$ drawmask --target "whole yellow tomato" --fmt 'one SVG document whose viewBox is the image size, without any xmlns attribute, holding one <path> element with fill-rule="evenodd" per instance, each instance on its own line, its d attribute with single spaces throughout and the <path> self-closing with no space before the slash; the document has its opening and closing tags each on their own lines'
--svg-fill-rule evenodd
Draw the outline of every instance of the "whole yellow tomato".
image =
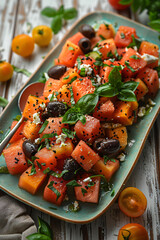
<svg viewBox="0 0 160 240">
<path fill-rule="evenodd" d="M 33 38 L 25 34 L 20 34 L 22 35 L 17 35 L 12 41 L 12 51 L 19 55 L 23 57 L 27 57 L 31 55 L 34 49 L 34 42 Z"/>
<path fill-rule="evenodd" d="M 53 37 L 52 31 L 50 27 L 43 25 L 42 25 L 35 27 L 32 31 L 32 36 L 35 42 L 38 46 L 43 47 L 48 46 L 51 40 L 52 40 L 52 35 Z"/>
<path fill-rule="evenodd" d="M 7 81 L 12 77 L 13 73 L 13 68 L 11 64 L 7 62 L 3 61 L 0 61 L 0 82 L 4 82 Z"/>
<path fill-rule="evenodd" d="M 142 225 L 135 223 L 131 223 L 127 224 L 120 229 L 119 232 L 118 236 L 118 240 L 149 240 L 149 238 L 148 234 L 146 230 Z"/>
</svg>

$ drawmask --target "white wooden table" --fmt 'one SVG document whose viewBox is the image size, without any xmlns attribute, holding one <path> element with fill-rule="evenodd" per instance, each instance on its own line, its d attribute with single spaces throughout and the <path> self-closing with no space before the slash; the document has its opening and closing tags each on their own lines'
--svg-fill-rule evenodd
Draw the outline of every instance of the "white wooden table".
<svg viewBox="0 0 160 240">
<path fill-rule="evenodd" d="M 160 153 L 160 125 L 159 127 L 160 116 L 155 123 L 147 140 L 139 161 L 126 185 L 136 187 L 143 191 L 148 201 L 147 209 L 143 216 L 135 219 L 127 217 L 119 210 L 118 204 L 116 201 L 105 214 L 90 224 L 82 225 L 67 223 L 44 214 L 27 206 L 28 211 L 37 224 L 37 216 L 40 216 L 49 223 L 53 230 L 54 234 L 54 239 L 59 240 L 86 240 L 90 239 L 95 240 L 100 240 L 105 239 L 112 240 L 116 240 L 119 229 L 124 225 L 131 222 L 135 222 L 143 225 L 147 230 L 151 240 L 160 240 L 160 163 L 159 159 Z M 0 58 L 8 61 L 18 67 L 28 69 L 30 72 L 34 72 L 42 60 L 42 56 L 45 56 L 49 50 L 53 47 L 55 43 L 61 39 L 66 31 L 68 30 L 75 20 L 71 20 L 63 28 L 60 33 L 54 36 L 52 43 L 46 48 L 41 49 L 36 46 L 34 53 L 31 58 L 24 59 L 11 52 L 11 42 L 13 37 L 22 33 L 26 33 L 27 27 L 26 23 L 28 22 L 32 23 L 33 27 L 41 24 L 48 25 L 50 24 L 50 20 L 41 16 L 40 14 L 40 10 L 47 6 L 51 6 L 57 8 L 63 3 L 66 8 L 74 6 L 78 9 L 78 18 L 94 10 L 99 10 L 114 11 L 107 0 L 35 0 L 0 0 L 0 47 L 4 48 L 4 51 L 0 53 Z M 0 96 L 5 97 L 10 101 L 19 88 L 27 81 L 27 77 L 21 74 L 14 73 L 12 79 L 6 83 L 0 83 Z M 132 13 L 131 14 L 130 10 L 119 13 L 123 15 L 134 18 Z"/>
</svg>

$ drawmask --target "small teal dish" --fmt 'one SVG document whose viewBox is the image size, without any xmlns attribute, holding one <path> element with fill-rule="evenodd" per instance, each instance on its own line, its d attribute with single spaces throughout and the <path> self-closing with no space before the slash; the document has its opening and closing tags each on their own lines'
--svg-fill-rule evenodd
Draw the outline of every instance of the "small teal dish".
<svg viewBox="0 0 160 240">
<path fill-rule="evenodd" d="M 117 197 L 123 185 L 127 180 L 137 162 L 144 145 L 146 139 L 157 116 L 158 116 L 160 103 L 160 91 L 154 99 L 156 103 L 151 112 L 131 127 L 130 126 L 129 139 L 134 139 L 135 141 L 132 147 L 127 146 L 126 150 L 127 154 L 126 160 L 121 164 L 120 168 L 114 176 L 112 180 L 114 187 L 115 195 L 111 197 L 112 193 L 108 193 L 101 195 L 98 204 L 84 203 L 80 203 L 81 209 L 79 212 L 65 212 L 65 205 L 58 207 L 43 200 L 42 193 L 39 192 L 38 194 L 34 196 L 23 190 L 18 187 L 18 176 L 14 176 L 7 174 L 0 174 L 0 188 L 8 194 L 25 203 L 37 209 L 60 219 L 63 220 L 74 223 L 87 223 L 95 219 L 105 212 Z M 119 15 L 108 12 L 92 12 L 75 23 L 69 32 L 64 37 L 49 53 L 37 70 L 30 78 L 26 85 L 37 81 L 40 77 L 42 73 L 47 71 L 53 64 L 53 59 L 58 57 L 62 47 L 67 39 L 77 32 L 78 28 L 81 24 L 87 23 L 93 25 L 97 22 L 104 20 L 110 23 L 121 25 L 128 26 L 136 28 L 138 36 L 158 45 L 159 45 L 158 32 Z M 0 142 L 3 139 L 11 124 L 13 118 L 20 113 L 18 107 L 18 98 L 21 91 L 24 87 L 23 87 L 5 109 L 0 118 L 0 129 L 5 133 L 0 135 Z M 5 165 L 5 161 L 2 155 L 0 158 L 0 166 Z"/>
</svg>

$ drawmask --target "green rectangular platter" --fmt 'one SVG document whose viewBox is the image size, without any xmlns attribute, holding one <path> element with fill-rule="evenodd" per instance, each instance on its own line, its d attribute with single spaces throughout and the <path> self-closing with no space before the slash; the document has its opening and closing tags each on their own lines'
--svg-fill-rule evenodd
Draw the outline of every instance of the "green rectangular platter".
<svg viewBox="0 0 160 240">
<path fill-rule="evenodd" d="M 65 204 L 59 207 L 56 206 L 43 200 L 42 192 L 40 192 L 34 196 L 23 190 L 18 187 L 18 176 L 14 176 L 7 174 L 0 174 L 0 188 L 7 193 L 17 199 L 41 211 L 66 221 L 74 223 L 86 223 L 92 221 L 98 217 L 108 209 L 110 205 L 114 202 L 118 195 L 123 185 L 127 180 L 137 162 L 143 147 L 146 139 L 157 116 L 158 116 L 160 103 L 160 91 L 154 100 L 156 104 L 153 108 L 152 112 L 146 116 L 137 123 L 130 127 L 129 138 L 136 140 L 132 147 L 127 147 L 126 149 L 127 155 L 126 160 L 121 164 L 120 168 L 114 176 L 112 182 L 114 185 L 115 195 L 112 197 L 110 193 L 105 194 L 104 196 L 100 196 L 99 202 L 98 204 L 84 203 L 80 203 L 81 209 L 78 213 L 66 212 L 64 209 Z M 113 24 L 118 23 L 117 28 L 122 25 L 136 28 L 138 36 L 151 42 L 159 45 L 158 32 L 119 15 L 109 12 L 93 12 L 84 17 L 76 22 L 71 29 L 57 45 L 52 49 L 34 74 L 33 73 L 26 85 L 37 81 L 40 77 L 42 73 L 47 71 L 53 64 L 53 60 L 57 58 L 66 40 L 78 31 L 78 28 L 80 25 L 85 23 L 93 25 L 97 22 L 104 20 L 108 22 Z M 17 103 L 18 99 L 20 93 L 23 87 L 17 94 L 14 98 L 5 109 L 0 117 L 0 130 L 3 130 L 4 134 L 0 134 L 0 142 L 4 137 L 6 132 L 8 132 L 13 119 L 16 115 L 20 114 Z M 0 158 L 0 166 L 5 165 L 3 154 Z M 50 207 L 56 208 L 57 210 L 50 209 Z"/>
</svg>

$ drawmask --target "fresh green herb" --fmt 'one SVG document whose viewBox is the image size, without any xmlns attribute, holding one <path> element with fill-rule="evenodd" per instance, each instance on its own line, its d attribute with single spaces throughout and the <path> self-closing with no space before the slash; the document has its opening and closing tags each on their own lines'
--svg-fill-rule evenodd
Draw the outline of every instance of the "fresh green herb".
<svg viewBox="0 0 160 240">
<path fill-rule="evenodd" d="M 76 50 L 72 47 L 67 48 L 71 51 L 72 51 Z"/>
<path fill-rule="evenodd" d="M 94 186 L 95 183 L 91 181 L 91 183 L 90 181 L 87 185 L 87 187 L 91 188 L 90 187 Z"/>
<path fill-rule="evenodd" d="M 113 189 L 111 193 L 111 197 L 113 197 L 115 194 L 115 190 Z"/>
<path fill-rule="evenodd" d="M 136 55 L 132 55 L 132 56 L 129 57 L 136 60 L 138 59 L 142 59 Z"/>
<path fill-rule="evenodd" d="M 62 128 L 62 131 L 68 138 L 73 139 L 74 139 L 76 132 L 74 131 L 68 130 L 70 129 Z"/>
<path fill-rule="evenodd" d="M 79 168 L 78 169 L 74 171 L 75 176 L 79 170 L 82 169 L 81 167 Z"/>
<path fill-rule="evenodd" d="M 64 78 L 63 77 L 64 80 L 69 79 L 70 76 L 69 75 L 67 76 Z"/>
<path fill-rule="evenodd" d="M 74 106 L 75 104 L 74 96 L 73 92 L 72 87 L 69 88 L 71 96 L 70 103 L 71 101 L 71 106 Z"/>
<path fill-rule="evenodd" d="M 50 134 L 44 134 L 41 139 L 49 139 L 54 137 L 57 136 L 57 133 L 52 133 Z"/>
<path fill-rule="evenodd" d="M 127 5 L 132 3 L 134 1 L 132 0 L 121 0 L 117 3 L 124 5 Z"/>
<path fill-rule="evenodd" d="M 38 133 L 41 134 L 44 130 L 48 124 L 49 123 L 46 119 Z"/>
<path fill-rule="evenodd" d="M 45 72 L 43 72 L 40 76 L 39 80 L 37 81 L 44 83 L 46 83 L 47 79 L 45 75 Z"/>
<path fill-rule="evenodd" d="M 81 68 L 80 72 L 80 76 L 85 77 L 86 75 L 86 73 L 85 68 Z"/>
<path fill-rule="evenodd" d="M 48 166 L 43 172 L 45 174 L 47 174 L 51 172 L 51 170 Z"/>
<path fill-rule="evenodd" d="M 158 74 L 159 79 L 160 77 L 160 64 L 159 66 L 154 68 L 157 72 Z"/>
<path fill-rule="evenodd" d="M 131 37 L 132 37 L 132 42 L 126 47 L 129 48 L 137 47 L 138 50 L 141 44 L 142 40 L 140 39 L 135 38 L 133 34 Z"/>
<path fill-rule="evenodd" d="M 106 164 L 109 159 L 109 157 L 105 155 L 103 156 L 104 160 L 104 164 L 106 165 Z"/>
<path fill-rule="evenodd" d="M 120 72 L 119 73 L 120 67 L 121 66 L 114 66 L 113 70 L 110 72 L 109 77 L 109 82 L 102 85 L 98 87 L 94 92 L 100 96 L 107 97 L 112 97 L 117 95 L 118 98 L 123 101 L 136 101 L 136 97 L 134 93 L 135 89 L 137 88 L 138 84 L 131 81 L 127 83 L 122 82 L 122 78 Z"/>
<path fill-rule="evenodd" d="M 69 83 L 70 84 L 77 79 L 77 76 L 74 76 Z"/>
<path fill-rule="evenodd" d="M 71 212 L 77 212 L 81 209 L 80 208 L 78 204 L 75 206 L 75 203 L 71 203 L 70 205 L 69 203 L 68 210 Z M 77 203 L 78 203 L 78 202 L 77 201 Z"/>
<path fill-rule="evenodd" d="M 121 35 L 121 39 L 124 39 L 125 38 L 125 34 L 122 32 L 119 34 Z"/>
<path fill-rule="evenodd" d="M 117 60 L 121 60 L 122 58 L 123 57 L 119 55 L 117 51 L 117 49 L 116 49 L 114 54 L 117 59 Z"/>
<path fill-rule="evenodd" d="M 31 76 L 31 74 L 28 70 L 24 69 L 21 69 L 13 65 L 12 66 L 15 72 L 24 74 L 25 75 L 29 77 Z"/>
<path fill-rule="evenodd" d="M 42 10 L 41 13 L 44 16 L 51 18 L 53 18 L 51 23 L 51 27 L 52 31 L 56 34 L 61 30 L 62 26 L 63 19 L 65 20 L 69 20 L 74 18 L 76 17 L 78 12 L 77 11 L 75 8 L 64 9 L 64 7 L 62 4 L 58 10 L 57 10 L 54 8 L 47 7 Z"/>
<path fill-rule="evenodd" d="M 45 139 L 45 145 L 48 150 L 51 150 L 50 141 L 50 139 L 46 138 Z"/>
<path fill-rule="evenodd" d="M 94 63 L 94 65 L 98 66 L 102 66 L 103 68 L 104 64 L 102 58 L 97 57 L 95 60 L 96 60 Z"/>
<path fill-rule="evenodd" d="M 68 172 L 68 170 L 64 170 L 60 173 L 54 172 L 52 171 L 50 175 L 51 175 L 57 178 L 61 178 L 64 174 Z"/>
<path fill-rule="evenodd" d="M 87 193 L 87 190 L 83 188 L 81 188 L 81 191 L 84 197 L 85 193 Z"/>
<path fill-rule="evenodd" d="M 78 184 L 76 180 L 73 180 L 69 182 L 66 184 L 66 186 L 70 186 L 75 187 L 80 186 L 82 185 Z"/>
<path fill-rule="evenodd" d="M 57 197 L 56 200 L 57 201 L 61 195 L 61 193 L 53 186 L 54 182 L 55 181 L 51 181 L 47 187 L 55 193 Z"/>
<path fill-rule="evenodd" d="M 17 115 L 13 120 L 15 121 L 19 121 L 20 120 L 22 116 L 21 115 Z"/>
<path fill-rule="evenodd" d="M 46 163 L 41 163 L 42 166 L 46 166 Z"/>
<path fill-rule="evenodd" d="M 41 164 L 37 161 L 36 162 L 39 169 L 43 169 L 42 168 Z"/>
<path fill-rule="evenodd" d="M 40 159 L 38 157 L 34 156 L 31 157 L 32 162 L 37 159 Z"/>
<path fill-rule="evenodd" d="M 159 32 L 160 32 L 160 19 L 156 19 L 158 20 L 154 20 L 148 23 L 150 25 L 148 26 L 152 26 L 150 27 L 154 29 Z"/>
<path fill-rule="evenodd" d="M 110 51 L 107 53 L 107 57 L 112 58 L 114 57 L 113 53 Z"/>
<path fill-rule="evenodd" d="M 29 175 L 33 175 L 36 174 L 36 170 L 35 165 L 32 161 L 28 160 L 28 164 L 31 165 L 32 165 L 31 171 Z"/>
<path fill-rule="evenodd" d="M 99 37 L 103 40 L 107 39 L 104 37 L 102 36 L 104 35 L 99 35 Z"/>
<path fill-rule="evenodd" d="M 128 61 L 125 61 L 125 64 L 129 70 L 130 69 L 132 72 L 136 72 L 135 71 L 130 65 Z"/>
<path fill-rule="evenodd" d="M 5 166 L 0 166 L 0 174 L 8 174 L 9 172 L 7 167 Z"/>
<path fill-rule="evenodd" d="M 39 224 L 38 228 L 38 232 L 30 235 L 26 237 L 27 239 L 32 240 L 38 240 L 36 239 L 43 240 L 52 240 L 53 236 L 52 230 L 51 229 L 47 222 L 46 222 L 39 217 L 38 218 L 38 224 Z"/>
<path fill-rule="evenodd" d="M 8 100 L 7 99 L 0 96 L 0 107 L 6 107 L 7 103 L 8 105 Z"/>
<path fill-rule="evenodd" d="M 54 98 L 54 94 L 56 93 L 53 92 L 50 99 L 50 102 L 52 102 Z"/>
</svg>

